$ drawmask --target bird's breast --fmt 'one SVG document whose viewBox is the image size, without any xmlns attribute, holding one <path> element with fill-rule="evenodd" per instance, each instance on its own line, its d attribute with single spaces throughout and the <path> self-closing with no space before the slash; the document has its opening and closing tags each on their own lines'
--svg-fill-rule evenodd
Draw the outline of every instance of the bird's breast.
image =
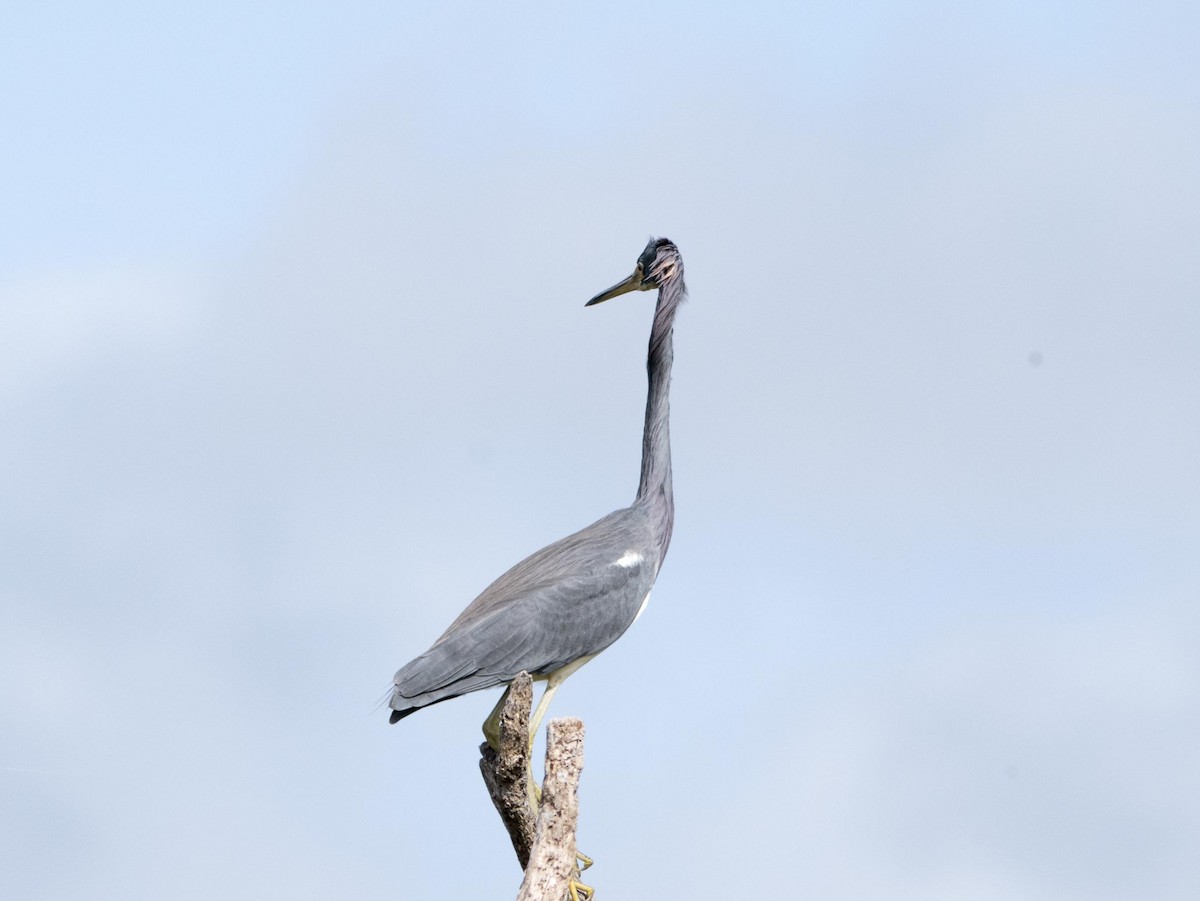
<svg viewBox="0 0 1200 901">
<path fill-rule="evenodd" d="M 638 609 L 632 622 L 635 623 L 645 610 L 649 602 L 652 592 L 647 592 Z"/>
</svg>

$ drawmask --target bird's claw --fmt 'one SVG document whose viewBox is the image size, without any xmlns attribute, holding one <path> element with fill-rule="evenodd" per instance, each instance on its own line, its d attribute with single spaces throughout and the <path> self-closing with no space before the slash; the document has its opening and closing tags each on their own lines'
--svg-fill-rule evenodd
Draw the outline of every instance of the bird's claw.
<svg viewBox="0 0 1200 901">
<path fill-rule="evenodd" d="M 594 896 L 594 889 L 590 886 L 584 884 L 575 879 L 571 879 L 568 885 L 568 889 L 571 901 L 590 901 Z"/>
</svg>

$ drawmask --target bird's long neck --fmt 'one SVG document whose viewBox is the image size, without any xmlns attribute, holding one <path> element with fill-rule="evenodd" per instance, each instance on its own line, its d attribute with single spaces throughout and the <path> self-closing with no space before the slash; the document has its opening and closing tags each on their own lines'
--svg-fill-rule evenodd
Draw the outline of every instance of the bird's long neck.
<svg viewBox="0 0 1200 901">
<path fill-rule="evenodd" d="M 650 513 L 661 556 L 665 555 L 671 536 L 674 515 L 669 428 L 669 395 L 673 350 L 673 323 L 677 307 L 687 293 L 681 278 L 662 283 L 660 288 L 650 340 L 647 365 L 649 386 L 644 429 L 641 477 L 635 504 L 643 507 Z"/>
</svg>

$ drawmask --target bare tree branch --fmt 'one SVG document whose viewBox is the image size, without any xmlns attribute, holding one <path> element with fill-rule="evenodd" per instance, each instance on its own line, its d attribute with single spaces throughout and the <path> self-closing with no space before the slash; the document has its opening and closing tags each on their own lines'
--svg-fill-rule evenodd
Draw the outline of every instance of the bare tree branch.
<svg viewBox="0 0 1200 901">
<path fill-rule="evenodd" d="M 546 774 L 543 786 L 535 840 L 517 901 L 563 901 L 572 885 L 585 897 L 591 897 L 590 889 L 583 890 L 578 882 L 576 832 L 578 813 L 577 791 L 583 764 L 583 748 L 584 728 L 582 721 L 576 718 L 552 719 L 547 728 Z"/>
<path fill-rule="evenodd" d="M 508 832 L 520 866 L 525 869 L 528 865 L 536 827 L 536 812 L 531 805 L 529 787 L 532 782 L 530 767 L 528 731 L 532 699 L 532 678 L 524 672 L 516 677 L 508 688 L 499 723 L 500 747 L 499 752 L 485 742 L 480 747 L 480 769 L 492 800 Z"/>
<path fill-rule="evenodd" d="M 583 722 L 573 718 L 551 720 L 547 728 L 546 775 L 539 805 L 533 798 L 535 788 L 530 767 L 528 726 L 532 704 L 532 679 L 524 672 L 513 681 L 506 694 L 499 719 L 499 751 L 485 742 L 481 747 L 480 770 L 492 800 L 510 836 L 517 859 L 525 873 L 517 901 L 562 901 L 570 895 L 575 898 L 590 898 L 590 890 L 578 882 L 576 831 L 578 815 L 577 791 L 583 763 Z"/>
</svg>

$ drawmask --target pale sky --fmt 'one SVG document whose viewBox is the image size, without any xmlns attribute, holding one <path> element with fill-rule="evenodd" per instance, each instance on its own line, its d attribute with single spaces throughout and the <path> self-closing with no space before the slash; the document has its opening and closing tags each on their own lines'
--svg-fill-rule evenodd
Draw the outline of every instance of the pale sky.
<svg viewBox="0 0 1200 901">
<path fill-rule="evenodd" d="M 579 840 L 600 898 L 739 897 L 937 901 L 1194 899 L 1200 891 L 1200 303 L 1200 8 L 1191 3 L 847 4 L 213 4 L 167 11 L 156 5 L 27 4 L 0 19 L 0 748 L 0 898 L 428 899 L 515 896 L 521 874 L 476 769 L 479 728 L 497 694 L 478 692 L 391 725 L 376 705 L 398 667 L 422 651 L 490 580 L 526 554 L 630 501 L 636 487 L 651 295 L 634 295 L 585 311 L 583 301 L 627 274 L 650 233 L 678 242 L 692 296 L 678 317 L 673 402 L 676 534 L 649 608 L 630 633 L 567 682 L 550 710 L 587 723 Z"/>
</svg>

